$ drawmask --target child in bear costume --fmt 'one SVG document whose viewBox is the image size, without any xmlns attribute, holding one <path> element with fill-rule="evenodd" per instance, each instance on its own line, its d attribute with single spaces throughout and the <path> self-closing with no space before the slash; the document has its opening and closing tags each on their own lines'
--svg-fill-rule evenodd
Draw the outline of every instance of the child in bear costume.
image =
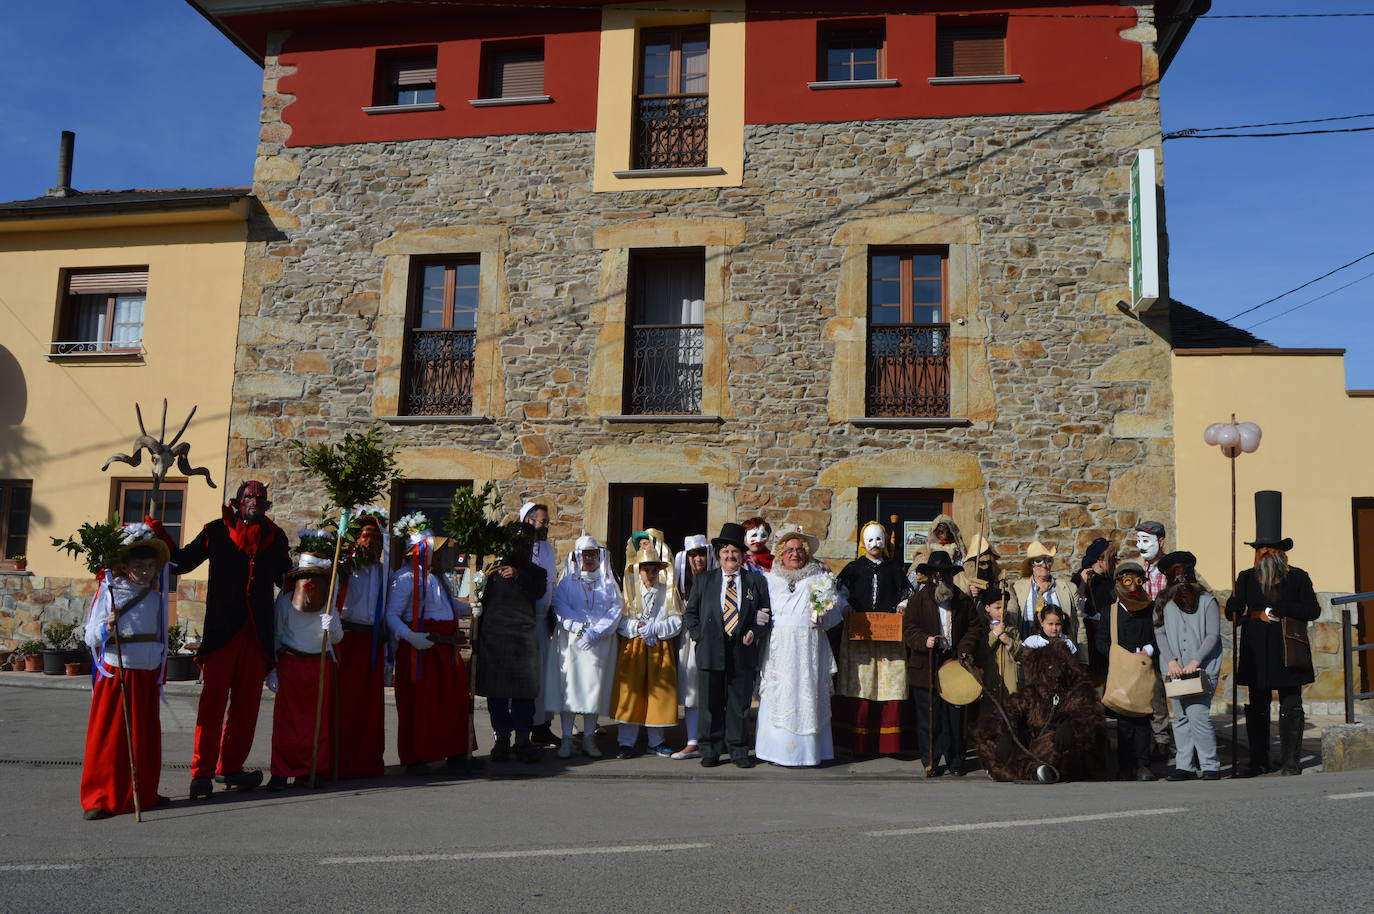
<svg viewBox="0 0 1374 914">
<path fill-rule="evenodd" d="M 980 716 L 973 730 L 971 743 L 991 776 L 998 781 L 1032 781 L 1041 763 L 1055 767 L 1060 781 L 1082 779 L 1105 743 L 1104 711 L 1082 666 L 1064 643 L 1055 642 L 1039 649 L 1022 651 L 1020 657 L 1023 685 L 1005 701 L 1006 719 L 994 709 Z"/>
</svg>

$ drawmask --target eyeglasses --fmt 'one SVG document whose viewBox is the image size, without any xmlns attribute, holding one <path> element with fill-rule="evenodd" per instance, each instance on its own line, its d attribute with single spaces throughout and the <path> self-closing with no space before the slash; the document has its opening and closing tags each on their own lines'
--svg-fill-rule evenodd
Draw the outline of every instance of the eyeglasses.
<svg viewBox="0 0 1374 914">
<path fill-rule="evenodd" d="M 1037 558 L 1032 560 L 1031 563 L 1034 566 L 1050 566 L 1053 562 L 1052 558 L 1045 557 L 1043 558 Z"/>
<path fill-rule="evenodd" d="M 1117 578 L 1118 582 L 1129 585 L 1132 584 L 1139 586 L 1144 584 L 1146 580 L 1142 577 L 1137 575 L 1122 575 Z"/>
<path fill-rule="evenodd" d="M 800 547 L 787 547 L 782 550 L 782 555 L 795 554 L 807 554 L 807 548 L 798 546 Z"/>
</svg>

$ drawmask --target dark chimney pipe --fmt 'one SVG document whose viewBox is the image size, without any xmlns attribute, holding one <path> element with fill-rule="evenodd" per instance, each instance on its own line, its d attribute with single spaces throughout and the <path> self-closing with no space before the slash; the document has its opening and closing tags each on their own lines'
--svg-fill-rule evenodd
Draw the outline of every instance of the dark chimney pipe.
<svg viewBox="0 0 1374 914">
<path fill-rule="evenodd" d="M 61 132 L 57 181 L 57 185 L 48 191 L 48 196 L 63 197 L 72 196 L 75 192 L 71 184 L 75 135 L 73 131 L 65 130 Z"/>
</svg>

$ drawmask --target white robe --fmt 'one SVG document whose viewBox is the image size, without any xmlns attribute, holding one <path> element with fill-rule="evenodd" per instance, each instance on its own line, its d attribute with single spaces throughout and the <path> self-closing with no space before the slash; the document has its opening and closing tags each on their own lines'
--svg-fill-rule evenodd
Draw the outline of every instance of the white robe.
<svg viewBox="0 0 1374 914">
<path fill-rule="evenodd" d="M 618 643 L 614 636 L 620 617 L 622 598 L 614 580 L 603 580 L 599 574 L 594 585 L 587 587 L 578 575 L 566 575 L 554 590 L 553 606 L 557 619 L 554 635 L 544 660 L 541 697 L 543 710 L 549 713 L 562 712 L 608 716 Z M 583 630 L 594 644 L 590 650 L 584 650 L 577 645 Z"/>
<path fill-rule="evenodd" d="M 545 540 L 535 541 L 532 552 L 532 561 L 546 571 L 546 581 L 544 595 L 535 601 L 537 638 L 536 642 L 541 670 L 545 669 L 551 650 L 553 628 L 550 623 L 548 611 L 551 605 L 558 575 L 558 564 L 553 545 Z M 550 718 L 544 711 L 544 703 L 541 695 L 536 697 L 534 720 L 536 726 L 547 724 Z"/>
<path fill-rule="evenodd" d="M 834 758 L 830 708 L 832 675 L 837 669 L 825 631 L 840 622 L 844 602 L 842 593 L 833 608 L 813 626 L 808 586 L 815 576 L 800 580 L 791 591 L 787 581 L 771 572 L 764 575 L 768 583 L 773 620 L 763 660 L 755 753 L 758 758 L 786 766 L 813 766 Z"/>
</svg>

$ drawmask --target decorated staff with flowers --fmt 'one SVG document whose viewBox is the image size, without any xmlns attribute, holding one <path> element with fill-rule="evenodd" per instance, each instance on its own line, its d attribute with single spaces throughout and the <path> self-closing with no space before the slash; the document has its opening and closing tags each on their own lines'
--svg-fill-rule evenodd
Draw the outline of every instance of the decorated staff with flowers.
<svg viewBox="0 0 1374 914">
<path fill-rule="evenodd" d="M 386 535 L 387 513 L 378 507 L 360 507 L 351 513 L 348 545 L 340 575 L 335 605 L 341 618 L 343 638 L 335 647 L 337 663 L 337 707 L 348 711 L 337 716 L 338 725 L 334 748 L 334 775 L 339 778 L 377 778 L 384 774 L 384 695 L 385 671 L 391 656 L 385 609 L 389 582 L 390 538 Z"/>
<path fill-rule="evenodd" d="M 395 690 L 398 721 L 398 754 L 407 774 L 424 774 L 430 763 L 442 760 L 451 768 L 467 770 L 472 732 L 467 668 L 460 655 L 458 620 L 470 614 L 469 604 L 454 599 L 438 565 L 438 556 L 447 540 L 436 539 L 425 514 L 418 512 L 400 518 L 392 532 L 406 540 L 406 562 L 392 575 L 386 609 L 388 626 L 395 646 Z"/>
<path fill-rule="evenodd" d="M 845 600 L 834 576 L 814 555 L 820 541 L 799 527 L 784 526 L 773 544 L 774 564 L 766 576 L 773 616 L 772 629 L 763 654 L 755 756 L 783 766 L 814 766 L 835 757 L 831 726 L 831 683 L 837 668 L 826 631 L 840 623 Z"/>
<path fill-rule="evenodd" d="M 283 589 L 275 604 L 276 666 L 268 673 L 267 686 L 277 694 L 273 712 L 271 775 L 266 788 L 273 792 L 285 789 L 288 777 L 295 777 L 297 786 L 305 786 L 316 767 L 328 777 L 333 771 L 329 749 L 334 719 L 333 663 L 321 663 L 321 653 L 330 653 L 343 636 L 339 615 L 329 610 L 327 595 L 333 564 L 329 556 L 337 552 L 336 537 L 322 529 L 301 530 L 295 567 L 286 574 Z M 318 728 L 314 720 L 316 696 L 323 693 L 325 703 Z"/>
<path fill-rule="evenodd" d="M 166 807 L 170 801 L 158 793 L 162 753 L 159 694 L 167 650 L 167 597 L 162 572 L 171 556 L 168 547 L 147 524 L 130 524 L 119 530 L 118 544 L 110 555 L 91 555 L 87 563 L 104 572 L 85 630 L 85 641 L 96 661 L 80 789 L 84 819 L 93 820 L 133 812 L 141 818 L 142 809 Z"/>
</svg>

